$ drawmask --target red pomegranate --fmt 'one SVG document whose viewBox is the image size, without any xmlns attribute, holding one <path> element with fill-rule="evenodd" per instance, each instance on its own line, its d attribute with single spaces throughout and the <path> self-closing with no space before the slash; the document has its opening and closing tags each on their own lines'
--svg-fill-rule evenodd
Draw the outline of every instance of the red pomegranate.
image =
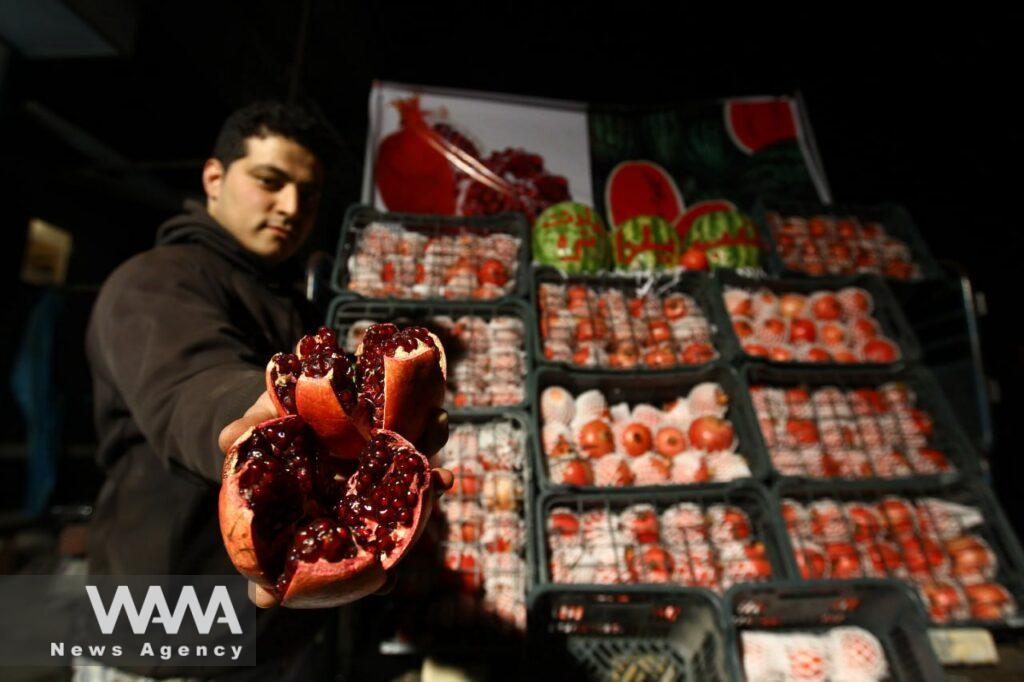
<svg viewBox="0 0 1024 682">
<path fill-rule="evenodd" d="M 604 421 L 597 419 L 587 423 L 581 428 L 576 440 L 582 452 L 591 458 L 597 458 L 614 451 L 614 436 L 610 427 Z"/>
<path fill-rule="evenodd" d="M 219 517 L 223 539 L 230 558 L 241 573 L 274 594 L 287 607 L 316 608 L 358 598 L 382 586 L 387 571 L 395 566 L 406 554 L 426 526 L 432 507 L 429 461 L 406 440 L 394 432 L 379 430 L 354 461 L 331 457 L 318 442 L 314 433 L 296 416 L 287 416 L 265 422 L 246 432 L 230 448 L 224 464 L 219 503 Z"/>
<path fill-rule="evenodd" d="M 664 456 L 671 457 L 683 451 L 687 445 L 685 437 L 681 430 L 672 426 L 664 426 L 659 429 L 655 437 L 655 450 Z"/>
<path fill-rule="evenodd" d="M 338 348 L 336 333 L 326 327 L 300 340 L 296 354 L 278 353 L 268 363 L 266 374 L 267 389 L 280 415 L 297 414 L 309 425 L 334 457 L 356 458 L 374 429 L 394 431 L 413 442 L 420 437 L 432 412 L 443 404 L 447 368 L 444 349 L 438 337 L 421 327 L 399 328 L 389 322 L 368 327 L 355 356 L 345 353 Z"/>
<path fill-rule="evenodd" d="M 734 433 L 732 425 L 724 419 L 709 415 L 700 417 L 691 423 L 688 434 L 690 442 L 695 448 L 705 451 L 711 452 L 724 450 L 730 447 L 734 438 Z"/>
<path fill-rule="evenodd" d="M 650 429 L 646 426 L 637 422 L 633 422 L 626 426 L 620 437 L 621 443 L 627 454 L 631 456 L 638 456 L 650 450 L 652 445 L 652 437 Z"/>
</svg>

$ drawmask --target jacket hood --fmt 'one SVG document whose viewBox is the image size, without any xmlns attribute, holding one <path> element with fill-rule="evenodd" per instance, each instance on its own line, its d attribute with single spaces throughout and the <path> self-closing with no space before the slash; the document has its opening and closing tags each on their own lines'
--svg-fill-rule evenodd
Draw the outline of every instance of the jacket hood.
<svg viewBox="0 0 1024 682">
<path fill-rule="evenodd" d="M 192 199 L 184 201 L 184 213 L 169 219 L 157 229 L 156 245 L 195 243 L 203 245 L 220 255 L 237 267 L 249 272 L 282 280 L 288 279 L 293 280 L 299 275 L 298 259 L 293 257 L 283 263 L 273 266 L 269 265 L 248 251 L 223 227 L 209 214 L 201 203 Z"/>
</svg>

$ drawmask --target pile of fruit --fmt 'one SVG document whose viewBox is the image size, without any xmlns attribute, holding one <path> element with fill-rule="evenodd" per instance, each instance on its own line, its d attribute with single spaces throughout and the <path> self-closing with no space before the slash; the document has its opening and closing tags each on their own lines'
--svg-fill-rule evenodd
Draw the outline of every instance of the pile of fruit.
<svg viewBox="0 0 1024 682">
<path fill-rule="evenodd" d="M 861 222 L 854 216 L 815 215 L 809 218 L 798 216 L 783 216 L 776 212 L 767 212 L 766 222 L 775 241 L 778 254 L 786 268 L 815 276 L 874 273 L 901 280 L 920 279 L 921 273 L 906 243 L 888 235 L 884 226 L 877 222 Z"/>
<path fill-rule="evenodd" d="M 579 284 L 569 285 L 542 283 L 538 289 L 539 323 L 544 355 L 549 361 L 569 363 L 580 367 L 621 369 L 644 368 L 657 369 L 708 363 L 718 355 L 711 342 L 711 328 L 703 311 L 692 297 L 677 291 L 665 294 L 628 292 L 621 286 L 595 288 Z"/>
<path fill-rule="evenodd" d="M 353 252 L 348 261 L 349 289 L 363 296 L 374 298 L 389 297 L 416 299 L 435 298 L 489 300 L 512 294 L 515 286 L 521 242 L 519 238 L 506 233 L 442 235 L 432 236 L 390 224 L 372 223 L 357 233 Z"/>
<path fill-rule="evenodd" d="M 872 315 L 874 301 L 868 292 L 855 286 L 833 291 L 823 290 L 807 295 L 796 293 L 777 294 L 767 289 L 750 290 L 726 286 L 723 296 L 734 332 L 746 354 L 779 362 L 893 363 L 901 358 L 898 345 L 884 335 L 878 322 Z"/>
<path fill-rule="evenodd" d="M 805 579 L 833 578 L 892 577 L 905 580 L 917 588 L 934 622 L 971 619 L 994 621 L 1008 618 L 1016 612 L 1016 603 L 1006 588 L 994 580 L 998 570 L 997 558 L 986 540 L 971 530 L 985 523 L 979 509 L 931 497 L 908 498 L 886 495 L 880 499 L 845 502 L 827 498 L 817 499 L 806 504 L 787 498 L 782 501 L 782 512 L 801 573 Z"/>
<path fill-rule="evenodd" d="M 745 629 L 741 634 L 744 672 L 748 680 L 854 680 L 870 682 L 888 679 L 889 673 L 883 648 L 879 640 L 867 630 L 853 626 L 834 627 L 821 633 L 799 632 L 780 633 Z"/>
<path fill-rule="evenodd" d="M 717 383 L 707 382 L 694 386 L 686 397 L 680 397 L 660 409 L 651 404 L 639 403 L 631 407 L 623 402 L 610 407 L 601 391 L 590 390 L 574 397 L 562 386 L 550 386 L 541 393 L 540 409 L 543 422 L 541 441 L 551 481 L 557 485 L 616 487 L 681 484 L 728 481 L 752 476 L 745 458 L 735 452 L 738 445 L 732 424 L 725 418 L 729 398 Z"/>
<path fill-rule="evenodd" d="M 523 505 L 526 433 L 517 422 L 501 419 L 479 424 L 463 423 L 453 427 L 447 444 L 439 454 L 441 464 L 455 474 L 455 485 L 438 503 L 445 523 L 444 560 L 448 573 L 447 577 L 458 593 L 472 597 L 464 602 L 475 606 L 479 614 L 520 630 L 525 629 L 526 615 L 525 599 L 526 569 L 525 558 L 526 534 Z"/>
<path fill-rule="evenodd" d="M 764 581 L 772 575 L 772 567 L 745 511 L 737 506 L 722 504 L 703 505 L 689 502 L 681 502 L 670 506 L 636 504 L 617 511 L 597 507 L 578 511 L 561 506 L 550 509 L 546 522 L 550 576 L 554 583 L 604 584 L 669 583 L 707 588 L 720 592 L 737 583 Z"/>
<path fill-rule="evenodd" d="M 425 321 L 443 340 L 448 352 L 448 372 L 446 403 L 447 408 L 502 407 L 518 405 L 524 401 L 527 365 L 525 351 L 525 330 L 523 320 L 517 317 L 497 316 L 488 320 L 479 316 L 466 315 L 454 320 L 447 316 L 433 316 Z M 346 335 L 346 346 L 352 350 L 358 346 L 366 329 L 374 323 L 369 320 L 358 320 L 350 326 Z"/>
<path fill-rule="evenodd" d="M 926 411 L 917 407 L 916 393 L 903 383 L 892 382 L 876 387 L 864 387 L 845 390 L 835 386 L 781 388 L 757 385 L 751 386 L 750 392 L 764 441 L 769 450 L 774 468 L 782 475 L 815 478 L 888 478 L 945 473 L 955 470 L 944 453 L 933 445 L 934 421 Z"/>
</svg>

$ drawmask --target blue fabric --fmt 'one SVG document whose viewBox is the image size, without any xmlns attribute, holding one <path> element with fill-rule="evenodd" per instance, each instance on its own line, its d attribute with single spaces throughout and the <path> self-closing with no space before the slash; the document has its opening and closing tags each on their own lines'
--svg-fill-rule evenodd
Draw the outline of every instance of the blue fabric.
<svg viewBox="0 0 1024 682">
<path fill-rule="evenodd" d="M 26 325 L 20 349 L 13 365 L 11 376 L 11 388 L 26 420 L 28 453 L 26 492 L 23 504 L 24 511 L 31 516 L 40 515 L 45 509 L 54 489 L 57 473 L 57 462 L 61 446 L 64 415 L 64 400 L 54 383 L 54 349 L 57 324 L 64 305 L 64 295 L 51 289 L 43 293 L 33 308 Z"/>
</svg>

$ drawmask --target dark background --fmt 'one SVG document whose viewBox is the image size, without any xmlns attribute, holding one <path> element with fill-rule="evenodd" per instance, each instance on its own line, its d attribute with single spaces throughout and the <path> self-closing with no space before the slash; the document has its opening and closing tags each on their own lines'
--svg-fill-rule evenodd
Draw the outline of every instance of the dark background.
<svg viewBox="0 0 1024 682">
<path fill-rule="evenodd" d="M 686 6 L 669 13 L 631 3 L 619 9 L 565 8 L 527 3 L 487 6 L 487 14 L 423 3 L 415 9 L 363 2 L 212 2 L 200 4 L 111 0 L 63 3 L 88 19 L 112 47 L 110 56 L 34 58 L 12 45 L 0 77 L 0 182 L 6 243 L 1 252 L 4 299 L 0 362 L 1 454 L 8 463 L 24 453 L 23 432 L 6 380 L 28 309 L 38 293 L 18 282 L 26 219 L 36 215 L 71 231 L 75 240 L 58 354 L 58 376 L 72 388 L 68 398 L 68 450 L 87 462 L 92 436 L 81 338 L 93 291 L 119 262 L 150 245 L 158 223 L 175 212 L 182 195 L 201 192 L 199 171 L 222 119 L 233 109 L 257 97 L 290 97 L 312 104 L 331 125 L 341 150 L 312 245 L 332 252 L 344 208 L 359 197 L 370 81 L 375 79 L 608 103 L 671 104 L 694 98 L 802 92 L 835 200 L 846 203 L 900 202 L 908 207 L 936 257 L 957 264 L 985 296 L 987 313 L 980 321 L 986 370 L 998 384 L 992 464 L 1001 498 L 1019 527 L 1024 507 L 1013 494 L 1021 467 L 1014 429 L 1021 400 L 1018 384 L 1024 358 L 1015 320 L 1019 310 L 1017 201 L 1022 139 L 1017 107 L 1009 100 L 1018 78 L 1011 23 L 1005 18 L 960 16 L 944 25 L 894 24 L 890 17 L 860 9 L 862 16 L 778 17 L 700 16 Z M 62 499 L 88 498 L 86 478 L 63 475 L 58 492 Z"/>
</svg>

